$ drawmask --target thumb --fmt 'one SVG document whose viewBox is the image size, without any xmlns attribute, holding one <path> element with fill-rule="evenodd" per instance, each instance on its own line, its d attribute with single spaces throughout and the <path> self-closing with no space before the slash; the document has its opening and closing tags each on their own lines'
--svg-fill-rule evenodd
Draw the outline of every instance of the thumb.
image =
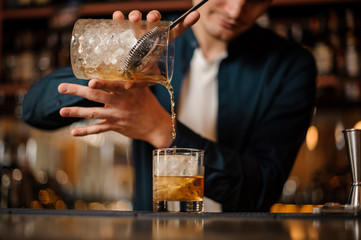
<svg viewBox="0 0 361 240">
<path fill-rule="evenodd" d="M 191 27 L 199 20 L 200 16 L 199 12 L 198 11 L 194 11 L 190 13 L 187 16 L 173 28 L 170 33 L 170 41 L 174 40 L 174 39 L 180 35 L 185 31 Z"/>
</svg>

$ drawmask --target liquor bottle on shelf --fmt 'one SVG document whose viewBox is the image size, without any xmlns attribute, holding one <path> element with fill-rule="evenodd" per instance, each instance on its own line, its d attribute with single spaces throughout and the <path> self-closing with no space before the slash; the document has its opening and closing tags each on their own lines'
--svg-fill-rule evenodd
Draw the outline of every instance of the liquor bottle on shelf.
<svg viewBox="0 0 361 240">
<path fill-rule="evenodd" d="M 19 93 L 15 96 L 14 113 L 5 114 L 1 113 L 0 120 L 0 208 L 36 208 L 65 209 L 69 204 L 69 194 L 65 193 L 57 170 L 53 175 L 50 166 L 54 160 L 49 156 L 56 156 L 57 152 L 50 154 L 52 150 L 39 147 L 38 139 L 34 138 L 31 129 L 20 120 L 22 98 L 24 93 Z"/>
<path fill-rule="evenodd" d="M 6 79 L 6 82 L 15 83 L 30 83 L 38 78 L 38 72 L 36 66 L 36 53 L 34 47 L 34 39 L 32 30 L 28 29 L 20 30 L 14 33 L 8 33 L 14 36 L 14 41 L 12 46 L 4 53 L 5 57 L 5 67 L 4 71 Z"/>
<path fill-rule="evenodd" d="M 335 62 L 336 55 L 339 54 L 339 47 L 337 43 L 337 23 L 337 18 L 330 16 L 330 13 L 324 13 L 317 16 L 310 17 L 309 19 L 311 32 L 313 33 L 315 40 L 312 49 L 313 55 L 314 55 L 318 72 L 317 83 L 318 90 L 317 97 L 318 104 L 328 104 L 334 102 L 339 102 L 343 95 L 343 91 L 337 71 L 337 68 Z"/>
<path fill-rule="evenodd" d="M 31 6 L 31 0 L 17 0 L 17 3 L 18 7 L 27 7 Z"/>
<path fill-rule="evenodd" d="M 58 51 L 58 66 L 65 66 L 70 64 L 70 51 L 69 49 L 71 37 L 71 31 L 66 29 L 60 33 L 60 45 Z"/>
<path fill-rule="evenodd" d="M 4 8 L 6 9 L 23 8 L 35 6 L 44 6 L 48 5 L 52 3 L 52 0 L 5 0 L 4 3 Z"/>
<path fill-rule="evenodd" d="M 45 39 L 45 41 L 39 41 L 38 44 L 39 45 L 38 49 L 39 49 L 37 62 L 37 66 L 39 73 L 39 77 L 43 77 L 53 71 L 56 66 L 56 54 L 55 54 L 57 46 L 59 40 L 58 38 L 58 34 L 54 31 L 46 32 L 48 31 L 44 32 L 43 39 Z"/>
<path fill-rule="evenodd" d="M 13 42 L 3 41 L 6 46 L 6 50 L 4 53 L 4 64 L 2 73 L 4 77 L 2 83 L 28 84 L 33 82 L 49 73 L 57 66 L 57 62 L 59 47 L 59 37 L 57 31 L 49 30 L 51 31 L 45 30 L 26 29 L 11 33 L 7 33 L 7 38 L 11 38 L 12 35 L 14 40 Z"/>
<path fill-rule="evenodd" d="M 33 188 L 35 181 L 31 173 L 28 169 L 25 159 L 24 149 L 26 138 L 26 134 L 19 119 L 15 119 L 11 116 L 6 116 L 1 118 L 1 124 L 0 149 L 0 204 L 0 208 L 13 208 L 30 207 L 31 201 L 37 198 L 34 193 Z M 22 134 L 19 134 L 20 130 Z M 21 159 L 21 165 L 19 164 Z"/>
<path fill-rule="evenodd" d="M 346 9 L 346 24 L 347 28 L 346 37 L 345 62 L 346 72 L 346 77 L 344 83 L 345 92 L 345 96 L 347 100 L 353 102 L 357 102 L 361 101 L 361 81 L 360 76 L 361 78 L 360 67 L 361 61 L 359 41 L 355 33 L 355 22 L 354 15 L 351 9 Z"/>
<path fill-rule="evenodd" d="M 0 181 L 1 179 L 0 186 L 0 208 L 19 207 L 19 203 L 20 201 L 19 197 L 20 187 L 21 173 L 17 166 L 15 160 L 14 162 L 12 147 L 9 140 L 9 136 L 3 136 L 0 140 L 0 150 L 1 148 L 0 157 Z"/>
<path fill-rule="evenodd" d="M 326 16 L 319 16 L 310 19 L 311 22 L 314 22 L 310 25 L 314 26 L 314 32 L 317 38 L 317 39 L 313 48 L 313 52 L 316 62 L 316 64 L 319 75 L 329 75 L 333 73 L 334 67 L 333 59 L 334 57 L 334 53 L 329 37 L 328 33 L 327 18 Z"/>
<path fill-rule="evenodd" d="M 3 4 L 4 4 L 4 8 L 7 9 L 17 8 L 18 6 L 18 0 L 5 0 Z"/>
<path fill-rule="evenodd" d="M 15 82 L 16 69 L 17 65 L 17 49 L 19 49 L 19 40 L 15 37 L 15 33 L 13 32 L 7 32 L 9 33 L 4 34 L 3 39 L 4 51 L 3 64 L 1 73 L 2 75 L 2 79 L 1 83 L 11 83 Z M 8 39 L 14 39 L 13 43 Z"/>
<path fill-rule="evenodd" d="M 32 5 L 37 6 L 45 6 L 50 4 L 53 2 L 50 0 L 32 0 Z"/>
<path fill-rule="evenodd" d="M 81 0 L 67 0 L 65 1 L 57 1 L 53 4 L 56 6 L 56 10 L 54 14 L 50 19 L 49 24 L 50 27 L 54 29 L 61 29 L 68 28 L 72 27 L 75 22 L 78 18 L 78 13 L 79 7 L 81 3 Z"/>
<path fill-rule="evenodd" d="M 334 54 L 333 57 L 333 67 L 334 65 L 333 73 L 339 78 L 343 78 L 343 77 L 345 73 L 345 53 L 343 44 L 341 40 L 342 39 L 341 24 L 339 14 L 335 9 L 330 9 L 328 13 L 328 27 L 329 31 L 328 38 Z"/>
</svg>

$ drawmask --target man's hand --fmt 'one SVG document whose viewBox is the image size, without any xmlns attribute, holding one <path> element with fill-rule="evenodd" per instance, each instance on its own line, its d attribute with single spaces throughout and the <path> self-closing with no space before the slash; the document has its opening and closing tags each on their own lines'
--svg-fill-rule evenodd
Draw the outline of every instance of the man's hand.
<svg viewBox="0 0 361 240">
<path fill-rule="evenodd" d="M 187 16 L 171 30 L 170 36 L 170 40 L 172 41 L 186 30 L 188 29 L 197 22 L 200 16 L 199 12 L 195 11 L 194 11 L 190 13 Z M 148 22 L 155 22 L 161 20 L 161 16 L 160 12 L 156 10 L 153 10 L 148 13 L 146 17 Z M 129 13 L 128 18 L 130 21 L 135 22 L 140 21 L 142 18 L 142 14 L 139 10 L 134 10 Z M 125 18 L 124 14 L 120 11 L 115 11 L 113 14 L 113 19 L 117 19 L 121 20 Z"/>
<path fill-rule="evenodd" d="M 103 103 L 105 107 L 65 107 L 60 110 L 60 115 L 64 117 L 72 117 L 92 119 L 102 119 L 100 123 L 90 126 L 73 129 L 72 136 L 82 136 L 110 131 L 115 131 L 134 139 L 138 139 L 146 141 L 158 148 L 165 147 L 169 147 L 172 142 L 172 122 L 170 114 L 163 108 L 148 87 L 125 89 L 115 81 L 109 81 L 93 79 L 89 81 L 89 86 L 84 86 L 73 84 L 63 83 L 59 85 L 58 90 L 60 93 L 83 97 L 92 101 Z"/>
<path fill-rule="evenodd" d="M 72 136 L 82 136 L 110 131 L 115 131 L 131 138 L 143 140 L 148 142 L 157 148 L 165 147 L 169 147 L 173 140 L 172 135 L 172 121 L 171 116 L 160 104 L 148 87 L 150 83 L 134 83 L 127 81 L 112 81 L 96 79 L 89 80 L 88 86 L 84 86 L 75 84 L 63 83 L 59 85 L 58 90 L 60 93 L 83 97 L 89 100 L 105 104 L 104 107 L 94 107 L 90 108 L 78 107 L 65 107 L 60 110 L 60 115 L 64 117 L 71 117 L 93 119 L 98 119 L 102 120 L 100 123 L 85 127 L 77 128 L 72 130 Z M 183 32 L 199 20 L 199 13 L 195 11 L 191 13 L 181 22 L 174 27 L 170 35 L 172 41 Z M 159 11 L 154 10 L 147 13 L 147 21 L 153 22 L 161 20 L 161 15 Z M 129 12 L 128 19 L 133 22 L 142 20 L 142 13 L 137 10 Z M 120 11 L 113 12 L 113 19 L 125 19 L 124 14 Z"/>
</svg>

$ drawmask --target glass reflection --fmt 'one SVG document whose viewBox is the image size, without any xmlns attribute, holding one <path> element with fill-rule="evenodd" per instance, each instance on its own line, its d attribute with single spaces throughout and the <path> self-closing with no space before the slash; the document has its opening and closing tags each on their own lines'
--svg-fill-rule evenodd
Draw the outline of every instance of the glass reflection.
<svg viewBox="0 0 361 240">
<path fill-rule="evenodd" d="M 173 239 L 203 239 L 204 237 L 203 226 L 204 228 L 204 220 L 201 218 L 157 218 L 152 220 L 152 239 L 164 240 Z"/>
</svg>

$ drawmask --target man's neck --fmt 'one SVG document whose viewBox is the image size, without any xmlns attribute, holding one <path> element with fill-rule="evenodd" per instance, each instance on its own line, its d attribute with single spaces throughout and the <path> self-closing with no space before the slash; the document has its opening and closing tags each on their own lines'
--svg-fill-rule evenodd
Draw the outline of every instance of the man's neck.
<svg viewBox="0 0 361 240">
<path fill-rule="evenodd" d="M 196 26 L 197 24 L 192 27 L 192 28 L 195 35 L 199 43 L 199 45 L 203 53 L 203 54 L 208 61 L 211 61 L 217 59 L 222 56 L 227 52 L 227 43 L 218 39 L 212 37 L 203 31 L 205 30 L 200 27 Z"/>
</svg>

